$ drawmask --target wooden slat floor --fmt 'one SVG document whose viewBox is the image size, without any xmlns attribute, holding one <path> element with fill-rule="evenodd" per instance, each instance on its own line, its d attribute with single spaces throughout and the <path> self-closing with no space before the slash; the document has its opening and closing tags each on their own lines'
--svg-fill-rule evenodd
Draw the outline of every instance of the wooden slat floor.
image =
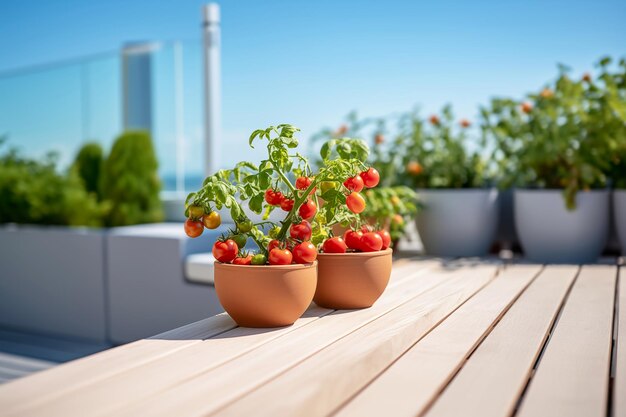
<svg viewBox="0 0 626 417">
<path fill-rule="evenodd" d="M 626 417 L 626 306 L 626 273 L 611 265 L 566 266 L 502 265 L 495 261 L 464 260 L 454 261 L 402 259 L 395 262 L 389 288 L 372 308 L 352 311 L 334 311 L 313 306 L 291 327 L 276 329 L 240 329 L 225 313 L 166 333 L 80 359 L 0 386 L 0 416 L 15 416 L 422 416 L 607 416 Z"/>
</svg>

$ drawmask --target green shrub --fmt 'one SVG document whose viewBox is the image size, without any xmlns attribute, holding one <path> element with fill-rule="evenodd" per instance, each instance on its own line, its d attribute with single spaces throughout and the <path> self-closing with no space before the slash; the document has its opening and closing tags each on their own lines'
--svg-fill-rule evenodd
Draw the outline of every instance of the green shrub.
<svg viewBox="0 0 626 417">
<path fill-rule="evenodd" d="M 107 226 L 119 226 L 162 221 L 163 213 L 159 196 L 160 184 L 157 171 L 158 165 L 149 133 L 140 131 L 128 131 L 117 138 L 110 153 L 103 166 L 102 179 L 102 198 L 110 204 L 110 209 L 105 222 Z"/>
<path fill-rule="evenodd" d="M 0 223 L 14 223 L 56 225 L 89 226 L 101 226 L 102 210 L 94 196 L 87 193 L 83 187 L 82 182 L 75 172 L 71 171 L 66 175 L 58 173 L 56 168 L 57 158 L 55 154 L 49 154 L 41 161 L 26 158 L 22 156 L 14 149 L 10 149 L 0 154 Z"/>
<path fill-rule="evenodd" d="M 96 195 L 100 198 L 100 187 L 102 167 L 104 160 L 102 147 L 96 142 L 83 145 L 76 156 L 72 169 L 76 170 L 77 174 L 82 180 L 87 191 Z"/>
</svg>

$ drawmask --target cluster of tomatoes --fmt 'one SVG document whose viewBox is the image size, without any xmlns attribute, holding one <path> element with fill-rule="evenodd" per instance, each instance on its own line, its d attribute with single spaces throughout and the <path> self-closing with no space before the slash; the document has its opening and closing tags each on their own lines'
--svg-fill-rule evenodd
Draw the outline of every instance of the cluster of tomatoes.
<svg viewBox="0 0 626 417">
<path fill-rule="evenodd" d="M 209 229 L 215 229 L 221 225 L 221 217 L 219 213 L 215 211 L 205 213 L 202 207 L 194 206 L 189 206 L 189 218 L 185 221 L 184 226 L 185 233 L 191 238 L 199 237 L 203 232 L 205 227 Z"/>
<path fill-rule="evenodd" d="M 306 220 L 302 220 L 301 222 L 292 224 L 290 228 L 290 238 L 284 242 L 274 239 L 269 242 L 267 250 L 268 255 L 262 254 L 251 255 L 246 253 L 240 254 L 239 247 L 240 247 L 234 239 L 221 239 L 215 242 L 212 252 L 214 256 L 219 262 L 226 263 L 231 263 L 239 265 L 264 265 L 268 263 L 272 265 L 306 264 L 315 261 L 318 253 L 316 247 L 310 241 L 312 234 L 312 228 L 310 223 Z"/>
<path fill-rule="evenodd" d="M 348 230 L 344 233 L 343 238 L 338 236 L 327 239 L 322 246 L 323 253 L 346 253 L 350 248 L 354 251 L 369 252 L 374 252 L 387 249 L 391 243 L 391 237 L 388 231 L 383 229 L 375 231 L 369 226 L 364 226 L 359 230 Z"/>
<path fill-rule="evenodd" d="M 284 195 L 281 191 L 269 188 L 271 189 L 266 190 L 264 196 L 266 203 L 272 206 L 278 206 L 284 211 L 289 212 L 292 210 L 295 203 L 295 199 Z M 317 214 L 317 206 L 311 198 L 309 198 L 299 207 L 298 214 L 304 219 L 311 219 Z M 312 183 L 312 177 L 297 177 L 295 188 L 304 192 Z M 315 192 L 315 189 L 312 189 L 311 194 Z"/>
<path fill-rule="evenodd" d="M 365 187 L 370 188 L 377 186 L 380 180 L 380 176 L 378 172 L 375 168 L 370 168 L 353 177 L 346 179 L 343 184 L 351 193 L 346 198 L 346 204 L 350 211 L 358 214 L 364 211 L 366 205 L 365 200 L 360 193 Z"/>
</svg>

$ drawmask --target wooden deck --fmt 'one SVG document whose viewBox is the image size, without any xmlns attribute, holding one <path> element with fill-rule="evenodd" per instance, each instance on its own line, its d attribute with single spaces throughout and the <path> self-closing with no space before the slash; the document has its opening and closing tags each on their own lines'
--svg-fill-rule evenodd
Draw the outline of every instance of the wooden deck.
<svg viewBox="0 0 626 417">
<path fill-rule="evenodd" d="M 355 311 L 334 311 L 312 306 L 303 318 L 290 327 L 278 329 L 240 329 L 225 313 L 151 338 L 92 355 L 0 386 L 0 415 L 5 416 L 327 416 L 523 416 L 626 416 L 626 306 L 626 270 L 611 265 L 569 266 L 514 265 L 504 266 L 497 263 L 462 261 L 444 264 L 434 260 L 397 260 L 388 290 L 372 308 Z"/>
</svg>

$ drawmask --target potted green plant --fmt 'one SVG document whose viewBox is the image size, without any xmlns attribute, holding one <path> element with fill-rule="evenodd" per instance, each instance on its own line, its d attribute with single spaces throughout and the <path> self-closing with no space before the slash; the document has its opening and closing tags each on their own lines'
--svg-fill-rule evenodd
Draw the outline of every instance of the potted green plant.
<svg viewBox="0 0 626 417">
<path fill-rule="evenodd" d="M 590 262 L 596 260 L 606 243 L 609 217 L 609 192 L 606 188 L 606 172 L 608 161 L 607 137 L 604 130 L 600 128 L 598 102 L 593 96 L 594 86 L 587 77 L 580 81 L 572 80 L 562 66 L 561 72 L 554 84 L 546 87 L 536 94 L 531 94 L 522 102 L 509 99 L 494 99 L 489 109 L 483 109 L 483 129 L 495 142 L 494 158 L 498 163 L 504 186 L 514 186 L 514 213 L 516 229 L 525 255 L 530 259 L 542 262 Z"/>
<path fill-rule="evenodd" d="M 608 56 L 598 62 L 599 73 L 594 81 L 589 74 L 584 74 L 584 78 L 589 84 L 589 90 L 597 104 L 594 109 L 598 116 L 594 118 L 596 129 L 605 135 L 610 155 L 610 165 L 608 175 L 613 187 L 613 222 L 616 234 L 622 249 L 622 253 L 626 254 L 626 59 L 622 58 L 615 69 L 611 69 L 612 61 Z"/>
<path fill-rule="evenodd" d="M 323 179 L 320 188 L 320 197 L 324 202 L 314 223 L 315 241 L 322 241 L 318 258 L 318 283 L 314 298 L 315 303 L 323 307 L 337 309 L 369 308 L 384 291 L 389 281 L 392 260 L 391 237 L 389 232 L 383 228 L 372 228 L 368 223 L 369 219 L 365 212 L 371 201 L 366 196 L 380 183 L 380 175 L 376 169 L 366 165 L 368 147 L 362 141 L 355 139 L 333 139 L 324 144 L 321 151 L 322 163 L 318 177 Z M 340 225 L 342 234 L 337 232 Z"/>
<path fill-rule="evenodd" d="M 487 253 L 492 244 L 498 220 L 498 192 L 488 181 L 486 164 L 480 153 L 482 149 L 479 143 L 470 144 L 468 130 L 471 124 L 466 118 L 456 122 L 451 107 L 446 105 L 439 115 L 433 115 L 425 122 L 416 112 L 410 113 L 401 118 L 397 136 L 394 143 L 401 157 L 401 170 L 398 174 L 400 182 L 417 190 L 421 207 L 417 215 L 417 228 L 426 253 L 441 256 L 481 256 Z"/>
</svg>

